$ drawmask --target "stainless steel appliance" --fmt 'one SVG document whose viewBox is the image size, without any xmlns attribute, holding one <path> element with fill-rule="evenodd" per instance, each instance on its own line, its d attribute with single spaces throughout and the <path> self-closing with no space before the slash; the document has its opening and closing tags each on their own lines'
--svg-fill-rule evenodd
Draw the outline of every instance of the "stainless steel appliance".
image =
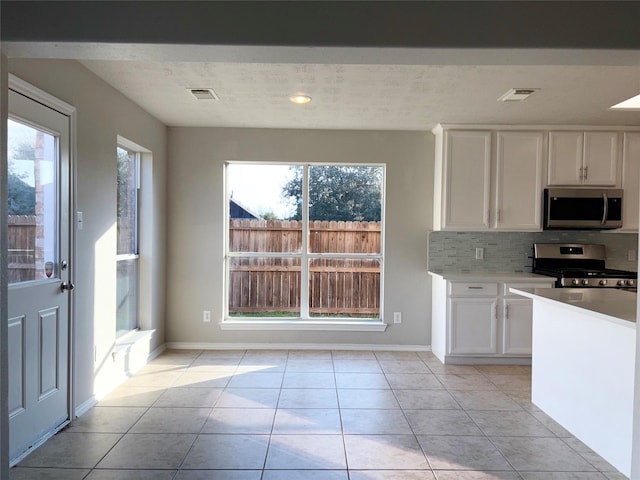
<svg viewBox="0 0 640 480">
<path fill-rule="evenodd" d="M 555 287 L 573 287 L 618 288 L 635 289 L 637 284 L 637 272 L 605 268 L 605 246 L 598 244 L 580 244 L 538 243 L 533 245 L 533 273 L 556 277 Z"/>
<path fill-rule="evenodd" d="M 622 227 L 623 189 L 581 188 L 550 188 L 544 190 L 544 229 L 612 229 Z"/>
</svg>

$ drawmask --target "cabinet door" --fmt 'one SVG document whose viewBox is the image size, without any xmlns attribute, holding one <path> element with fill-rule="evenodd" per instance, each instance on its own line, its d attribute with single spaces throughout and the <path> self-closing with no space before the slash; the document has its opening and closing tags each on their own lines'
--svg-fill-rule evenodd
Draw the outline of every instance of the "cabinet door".
<svg viewBox="0 0 640 480">
<path fill-rule="evenodd" d="M 567 185 L 581 185 L 583 173 L 583 132 L 562 131 L 564 132 L 549 132 L 548 186 Z"/>
<path fill-rule="evenodd" d="M 542 188 L 543 132 L 497 132 L 496 197 L 496 206 L 492 225 L 497 228 L 507 230 L 538 231 L 542 230 L 541 198 Z"/>
<path fill-rule="evenodd" d="M 491 132 L 483 131 L 447 131 L 445 135 L 444 167 L 445 173 L 443 183 L 443 220 L 442 225 L 444 230 L 487 230 L 489 226 L 491 160 Z"/>
<path fill-rule="evenodd" d="M 529 355 L 532 353 L 532 301 L 528 299 L 505 299 L 503 304 L 502 327 L 502 354 Z"/>
<path fill-rule="evenodd" d="M 617 166 L 618 136 L 617 132 L 585 132 L 584 137 L 584 156 L 583 165 L 584 169 L 583 184 L 588 185 L 615 186 L 617 183 Z"/>
<path fill-rule="evenodd" d="M 497 315 L 495 298 L 450 298 L 449 349 L 449 354 L 497 354 Z"/>
<path fill-rule="evenodd" d="M 623 147 L 622 186 L 624 190 L 623 207 L 623 230 L 638 231 L 640 210 L 639 206 L 640 198 L 640 190 L 639 186 L 640 178 L 640 132 L 626 132 L 624 135 Z"/>
</svg>

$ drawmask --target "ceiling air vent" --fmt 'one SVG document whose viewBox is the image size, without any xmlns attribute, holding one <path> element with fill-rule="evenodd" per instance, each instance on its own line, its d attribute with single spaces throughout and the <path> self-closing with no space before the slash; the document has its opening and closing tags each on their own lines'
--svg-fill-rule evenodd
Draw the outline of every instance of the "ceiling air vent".
<svg viewBox="0 0 640 480">
<path fill-rule="evenodd" d="M 219 98 L 213 90 L 209 88 L 201 89 L 197 89 L 188 89 L 195 98 L 199 100 L 219 100 Z"/>
<path fill-rule="evenodd" d="M 534 93 L 540 89 L 532 88 L 512 88 L 500 97 L 499 96 L 498 101 L 509 102 L 521 101 L 527 98 Z"/>
</svg>

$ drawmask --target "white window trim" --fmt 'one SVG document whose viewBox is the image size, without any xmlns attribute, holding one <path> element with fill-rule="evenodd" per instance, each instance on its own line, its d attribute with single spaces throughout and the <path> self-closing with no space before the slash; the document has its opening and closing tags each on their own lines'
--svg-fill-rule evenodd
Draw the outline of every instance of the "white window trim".
<svg viewBox="0 0 640 480">
<path fill-rule="evenodd" d="M 133 329 L 121 334 L 116 338 L 116 342 L 128 337 L 131 335 L 141 331 L 140 324 L 140 293 L 141 289 L 140 276 L 140 201 L 141 175 L 141 159 L 142 155 L 151 153 L 151 151 L 124 137 L 117 135 L 116 140 L 116 146 L 136 154 L 136 171 L 135 178 L 136 200 L 135 253 L 125 254 L 116 254 L 116 264 L 122 261 L 137 260 L 137 266 L 136 291 L 137 302 L 136 325 Z"/>
<path fill-rule="evenodd" d="M 224 233 L 224 291 L 222 320 L 218 323 L 221 330 L 296 330 L 382 332 L 386 330 L 387 324 L 384 319 L 384 272 L 386 216 L 386 164 L 374 163 L 298 162 L 269 162 L 227 161 L 224 165 L 223 179 L 225 200 L 228 198 L 226 167 L 232 164 L 248 164 L 299 165 L 303 167 L 303 211 L 308 211 L 308 170 L 310 166 L 321 165 L 342 165 L 370 167 L 382 167 L 381 238 L 380 253 L 355 254 L 357 258 L 379 259 L 380 265 L 380 318 L 360 319 L 333 317 L 309 317 L 308 288 L 301 288 L 301 317 L 286 317 L 275 319 L 271 317 L 230 317 L 228 313 L 229 295 L 229 258 L 288 258 L 295 257 L 308 264 L 309 259 L 318 258 L 354 258 L 354 254 L 342 253 L 309 253 L 308 247 L 308 215 L 302 215 L 302 243 L 303 247 L 301 252 L 264 252 L 229 252 L 229 201 L 223 201 L 225 222 Z M 301 268 L 301 285 L 308 285 L 309 277 L 309 268 Z"/>
<path fill-rule="evenodd" d="M 317 321 L 305 320 L 288 317 L 286 320 L 275 320 L 271 317 L 255 317 L 250 319 L 234 318 L 228 318 L 220 322 L 219 325 L 222 330 L 268 330 L 276 331 L 298 330 L 331 331 L 384 332 L 388 325 L 382 320 L 343 320 L 335 318 Z"/>
</svg>

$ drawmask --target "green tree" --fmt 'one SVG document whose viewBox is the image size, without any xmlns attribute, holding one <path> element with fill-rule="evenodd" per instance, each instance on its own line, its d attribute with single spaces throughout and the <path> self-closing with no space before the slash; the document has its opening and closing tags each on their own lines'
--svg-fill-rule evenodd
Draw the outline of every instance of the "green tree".
<svg viewBox="0 0 640 480">
<path fill-rule="evenodd" d="M 309 167 L 309 220 L 360 221 L 381 221 L 382 167 L 323 165 Z M 295 212 L 292 216 L 291 220 L 300 220 L 302 216 L 302 181 L 303 169 L 296 167 L 292 167 L 293 177 L 283 188 L 282 194 L 283 198 L 292 200 L 295 205 Z"/>
<path fill-rule="evenodd" d="M 277 214 L 276 215 L 273 211 L 269 210 L 270 211 L 265 211 L 259 212 L 260 217 L 265 220 L 269 221 L 270 220 L 280 220 L 280 219 Z"/>
<path fill-rule="evenodd" d="M 134 171 L 134 166 L 128 150 L 118 147 L 117 150 L 117 187 L 118 193 L 117 202 L 118 218 L 130 216 L 132 208 L 133 208 L 131 195 Z"/>
<path fill-rule="evenodd" d="M 35 215 L 35 188 L 29 185 L 20 178 L 20 176 L 13 172 L 9 172 L 7 180 L 8 200 L 8 215 Z"/>
<path fill-rule="evenodd" d="M 35 215 L 35 207 L 36 199 L 35 188 L 24 181 L 26 175 L 17 173 L 15 170 L 13 162 L 26 160 L 35 163 L 35 150 L 33 146 L 28 143 L 21 143 L 11 150 L 9 157 L 9 163 L 7 184 L 8 215 Z"/>
</svg>

